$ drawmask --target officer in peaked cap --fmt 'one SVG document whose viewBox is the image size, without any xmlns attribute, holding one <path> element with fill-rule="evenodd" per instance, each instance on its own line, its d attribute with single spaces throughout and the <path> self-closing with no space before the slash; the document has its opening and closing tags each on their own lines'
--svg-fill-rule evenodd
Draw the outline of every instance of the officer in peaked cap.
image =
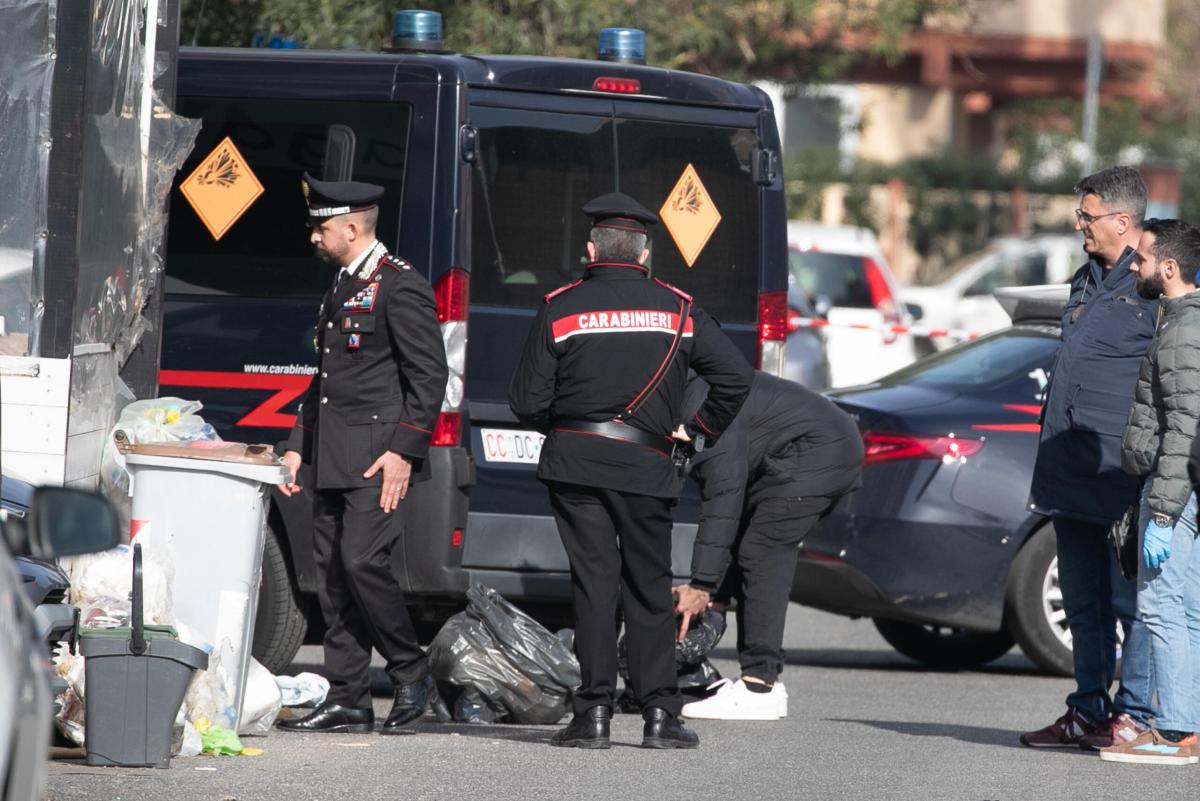
<svg viewBox="0 0 1200 801">
<path fill-rule="evenodd" d="M 428 477 L 427 451 L 446 388 L 447 365 L 431 287 L 407 262 L 391 255 L 374 234 L 383 187 L 357 182 L 323 182 L 304 174 L 312 242 L 319 257 L 338 271 L 320 306 L 315 340 L 320 366 L 304 398 L 283 458 L 292 480 L 279 488 L 288 497 L 301 489 L 296 476 L 303 462 L 313 494 L 313 528 L 320 603 L 327 627 L 323 648 L 331 687 L 327 700 L 304 719 L 280 722 L 282 729 L 322 732 L 367 732 L 375 727 L 367 674 L 372 646 L 382 654 L 396 688 L 394 704 L 381 732 L 401 733 L 425 711 L 433 682 L 391 565 L 391 552 L 402 531 L 399 509 L 411 484 Z"/>
<path fill-rule="evenodd" d="M 537 474 L 548 487 L 558 529 L 570 561 L 576 618 L 575 648 L 582 669 L 582 685 L 573 698 L 575 718 L 551 740 L 556 747 L 609 748 L 609 731 L 617 672 L 617 633 L 614 621 L 620 605 L 626 627 L 631 690 L 644 711 L 644 748 L 694 748 L 698 736 L 679 721 L 681 706 L 674 661 L 674 606 L 671 589 L 671 512 L 681 484 L 671 457 L 677 438 L 716 437 L 734 418 L 750 388 L 753 370 L 715 323 L 687 294 L 648 275 L 647 227 L 658 217 L 628 195 L 612 192 L 588 202 L 582 209 L 592 220 L 584 277 L 548 294 L 530 333 L 509 390 L 510 407 L 522 422 L 546 433 Z M 689 367 L 708 380 L 710 390 L 695 416 L 681 422 L 681 406 Z"/>
</svg>

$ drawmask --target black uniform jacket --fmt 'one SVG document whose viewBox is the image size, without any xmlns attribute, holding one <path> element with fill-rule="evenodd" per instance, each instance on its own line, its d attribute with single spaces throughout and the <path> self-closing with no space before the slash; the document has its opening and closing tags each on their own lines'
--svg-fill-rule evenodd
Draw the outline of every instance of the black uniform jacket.
<svg viewBox="0 0 1200 801">
<path fill-rule="evenodd" d="M 661 437 L 661 444 L 640 444 L 571 429 L 570 421 L 611 422 L 646 386 L 664 363 L 679 324 L 682 299 L 691 299 L 681 291 L 648 277 L 646 268 L 635 264 L 597 263 L 588 265 L 583 279 L 547 295 L 528 338 L 510 387 L 509 404 L 519 420 L 547 434 L 537 472 L 541 479 L 669 498 L 678 496 L 680 482 L 670 458 L 670 432 L 681 422 L 714 438 L 732 421 L 748 392 L 753 371 L 739 351 L 704 311 L 693 304 L 678 353 L 666 368 L 665 379 L 625 424 Z M 711 390 L 697 412 L 684 422 L 680 415 L 689 366 L 708 380 Z"/>
<path fill-rule="evenodd" d="M 318 319 L 315 341 L 319 357 L 319 372 L 312 380 L 287 446 L 313 465 L 316 489 L 381 486 L 382 470 L 367 480 L 362 475 L 376 459 L 389 449 L 413 461 L 412 482 L 428 478 L 427 451 L 446 388 L 448 370 L 432 290 L 428 282 L 406 263 L 378 247 L 352 277 L 344 280 L 335 296 L 332 286 L 325 294 Z"/>
<path fill-rule="evenodd" d="M 712 590 L 721 583 L 743 516 L 765 498 L 796 498 L 841 495 L 859 486 L 864 452 L 860 431 L 852 418 L 829 400 L 793 382 L 757 370 L 749 396 L 739 413 L 714 447 L 705 449 L 693 459 L 692 475 L 701 489 L 701 517 L 692 560 L 692 584 Z M 705 382 L 697 379 L 688 386 L 684 409 L 697 408 L 706 390 Z"/>
</svg>

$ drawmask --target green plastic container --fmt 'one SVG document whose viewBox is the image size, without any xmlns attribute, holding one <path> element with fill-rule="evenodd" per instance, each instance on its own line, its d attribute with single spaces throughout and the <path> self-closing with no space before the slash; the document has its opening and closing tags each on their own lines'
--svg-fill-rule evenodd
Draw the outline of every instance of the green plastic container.
<svg viewBox="0 0 1200 801">
<path fill-rule="evenodd" d="M 204 651 L 179 642 L 173 626 L 143 625 L 141 546 L 135 544 L 133 554 L 132 626 L 123 628 L 83 630 L 79 641 L 85 659 L 86 707 L 85 739 L 88 765 L 100 766 L 169 768 L 173 725 L 194 671 L 207 669 L 208 657 Z"/>
</svg>

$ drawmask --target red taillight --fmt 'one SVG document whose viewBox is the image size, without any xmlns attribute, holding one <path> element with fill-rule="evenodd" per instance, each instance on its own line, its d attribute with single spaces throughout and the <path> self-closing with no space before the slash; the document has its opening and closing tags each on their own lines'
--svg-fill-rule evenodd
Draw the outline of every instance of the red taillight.
<svg viewBox="0 0 1200 801">
<path fill-rule="evenodd" d="M 438 415 L 431 441 L 432 446 L 458 446 L 461 442 L 461 413 L 454 411 L 450 412 L 444 411 Z"/>
<path fill-rule="evenodd" d="M 446 390 L 440 413 L 436 422 L 431 444 L 435 446 L 457 446 L 461 444 L 462 409 L 464 402 L 465 361 L 467 342 L 467 321 L 469 309 L 469 272 L 459 268 L 449 268 L 434 284 L 437 314 L 447 358 L 448 374 Z"/>
<path fill-rule="evenodd" d="M 785 345 L 788 332 L 788 308 L 786 290 L 759 293 L 758 318 L 758 344 L 757 367 L 776 376 L 783 377 L 785 364 Z"/>
<path fill-rule="evenodd" d="M 593 91 L 626 94 L 636 94 L 641 92 L 640 81 L 634 79 L 607 77 L 600 77 L 595 79 L 592 87 Z"/>
<path fill-rule="evenodd" d="M 461 549 L 463 545 L 464 537 L 463 529 L 459 528 L 452 529 L 451 540 L 451 547 L 455 549 Z"/>
<path fill-rule="evenodd" d="M 886 325 L 894 326 L 903 324 L 899 305 L 896 300 L 879 264 L 873 258 L 867 257 L 864 261 L 865 274 L 872 304 L 881 314 Z M 891 344 L 897 340 L 897 334 L 889 331 L 883 334 L 883 340 L 885 344 Z"/>
<path fill-rule="evenodd" d="M 863 466 L 889 461 L 913 459 L 933 459 L 956 460 L 971 456 L 979 452 L 985 443 L 981 439 L 947 436 L 936 436 L 873 432 L 868 431 L 863 434 L 865 452 Z"/>
<path fill-rule="evenodd" d="M 786 290 L 760 293 L 759 298 L 758 339 L 760 344 L 767 341 L 785 341 L 787 332 L 787 321 L 788 311 Z"/>
<path fill-rule="evenodd" d="M 466 321 L 468 313 L 469 291 L 469 273 L 459 268 L 448 269 L 435 284 L 434 289 L 439 323 L 444 323 L 450 321 Z"/>
<path fill-rule="evenodd" d="M 798 310 L 789 307 L 787 311 L 785 329 L 790 334 L 800 329 L 803 316 Z"/>
</svg>

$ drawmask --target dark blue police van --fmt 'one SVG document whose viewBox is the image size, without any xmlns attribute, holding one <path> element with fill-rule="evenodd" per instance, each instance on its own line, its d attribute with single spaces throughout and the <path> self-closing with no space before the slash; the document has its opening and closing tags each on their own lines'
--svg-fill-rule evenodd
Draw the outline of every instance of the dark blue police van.
<svg viewBox="0 0 1200 801">
<path fill-rule="evenodd" d="M 440 41 L 406 37 L 395 50 L 380 53 L 237 49 L 182 49 L 179 57 L 177 111 L 204 124 L 171 195 L 159 392 L 200 399 L 204 415 L 227 440 L 273 442 L 284 440 L 315 365 L 313 326 L 330 269 L 314 258 L 308 238 L 301 172 L 384 185 L 378 238 L 427 276 L 435 290 L 451 374 L 430 454 L 433 479 L 412 489 L 396 563 L 415 618 L 436 625 L 462 606 L 467 583 L 480 579 L 552 623 L 569 613 L 569 576 L 544 487 L 534 477 L 540 436 L 521 429 L 507 408 L 507 386 L 529 326 L 545 293 L 580 276 L 589 226 L 579 207 L 595 195 L 620 189 L 667 218 L 652 231 L 652 274 L 693 294 L 754 363 L 780 373 L 786 332 L 786 232 L 777 127 L 769 98 L 754 86 L 638 64 L 638 55 L 621 49 L 635 33 L 609 28 L 607 61 L 482 56 L 443 52 Z M 275 491 L 272 499 L 254 652 L 273 671 L 288 665 L 308 629 L 319 625 L 308 498 L 285 499 Z M 696 517 L 695 498 L 684 498 L 676 512 L 675 568 L 686 576 Z M 413 22 L 401 11 L 397 26 Z"/>
</svg>

